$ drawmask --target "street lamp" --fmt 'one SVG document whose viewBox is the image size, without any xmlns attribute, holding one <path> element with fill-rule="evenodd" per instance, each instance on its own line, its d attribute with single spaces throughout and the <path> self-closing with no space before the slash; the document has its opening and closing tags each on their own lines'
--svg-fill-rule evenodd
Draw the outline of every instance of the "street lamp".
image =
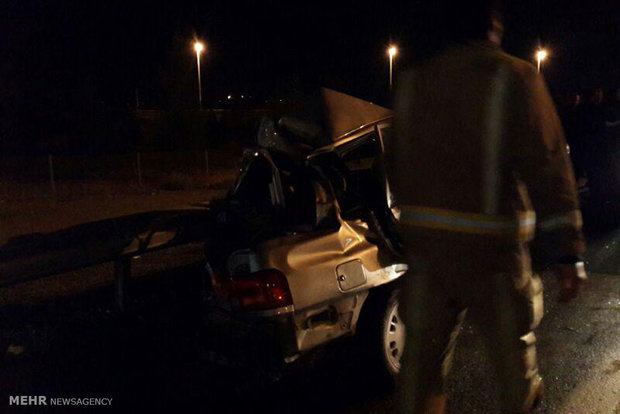
<svg viewBox="0 0 620 414">
<path fill-rule="evenodd" d="M 393 46 L 389 46 L 388 51 L 387 50 L 389 57 L 389 82 L 390 90 L 392 89 L 393 81 L 393 57 L 397 55 L 398 51 L 397 47 L 392 45 Z"/>
<path fill-rule="evenodd" d="M 204 44 L 198 41 L 194 41 L 194 49 L 196 53 L 197 65 L 198 86 L 199 108 L 202 109 L 202 103 L 201 80 L 200 57 L 200 56 L 204 49 Z"/>
<path fill-rule="evenodd" d="M 544 49 L 539 49 L 536 53 L 537 65 L 538 71 L 540 74 L 542 61 L 543 61 L 547 58 L 548 54 L 546 50 Z"/>
</svg>

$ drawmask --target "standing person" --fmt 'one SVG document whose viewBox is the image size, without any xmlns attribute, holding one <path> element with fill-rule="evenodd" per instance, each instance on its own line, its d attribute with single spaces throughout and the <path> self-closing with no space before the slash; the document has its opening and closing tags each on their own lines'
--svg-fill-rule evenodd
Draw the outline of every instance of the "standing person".
<svg viewBox="0 0 620 414">
<path fill-rule="evenodd" d="M 615 92 L 615 93 L 612 99 L 608 104 L 608 107 L 606 111 L 606 123 L 607 127 L 612 129 L 620 127 L 620 87 Z"/>
<path fill-rule="evenodd" d="M 482 332 L 501 385 L 502 413 L 528 412 L 542 396 L 542 381 L 537 368 L 534 331 L 542 316 L 542 288 L 540 279 L 532 272 L 528 247 L 537 227 L 547 257 L 555 263 L 564 302 L 576 296 L 585 277 L 582 260 L 584 245 L 575 182 L 560 122 L 543 80 L 532 65 L 502 52 L 499 47 L 503 29 L 500 6 L 493 0 L 429 0 L 416 2 L 420 31 L 414 51 L 414 64 L 401 80 L 396 100 L 396 137 L 386 144 L 386 162 L 390 184 L 401 209 L 399 227 L 406 249 L 411 270 L 404 281 L 400 304 L 407 327 L 407 344 L 403 359 L 398 396 L 399 411 L 403 413 L 443 413 L 446 405 L 444 386 L 460 325 L 468 314 Z"/>
<path fill-rule="evenodd" d="M 567 104 L 561 114 L 563 129 L 565 131 L 567 143 L 570 149 L 570 155 L 578 185 L 580 186 L 585 183 L 584 155 L 585 151 L 584 144 L 584 130 L 582 97 L 579 93 L 573 92 L 568 97 Z"/>
<path fill-rule="evenodd" d="M 608 189 L 607 191 L 609 204 L 608 214 L 611 220 L 609 224 L 616 225 L 620 225 L 620 87 L 614 93 L 610 94 L 610 100 L 607 104 L 605 113 L 607 141 L 608 175 Z"/>
<path fill-rule="evenodd" d="M 584 151 L 584 164 L 589 190 L 589 203 L 596 213 L 597 220 L 604 220 L 605 216 L 604 212 L 606 203 L 609 198 L 609 192 L 611 189 L 610 148 L 610 143 L 606 118 L 606 110 L 604 93 L 601 88 L 595 88 L 591 94 L 589 102 L 585 105 L 583 113 L 585 142 Z"/>
</svg>

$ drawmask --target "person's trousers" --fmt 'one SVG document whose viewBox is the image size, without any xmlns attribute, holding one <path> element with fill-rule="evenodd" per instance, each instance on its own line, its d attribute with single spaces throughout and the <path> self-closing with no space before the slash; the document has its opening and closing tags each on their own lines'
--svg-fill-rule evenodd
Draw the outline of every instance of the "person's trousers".
<svg viewBox="0 0 620 414">
<path fill-rule="evenodd" d="M 464 319 L 469 317 L 483 337 L 499 383 L 502 413 L 517 413 L 529 411 L 537 395 L 541 380 L 538 374 L 534 331 L 543 314 L 541 280 L 532 272 L 527 245 L 521 245 L 489 249 L 428 240 L 421 244 L 409 246 L 410 271 L 406 274 L 399 305 L 407 328 L 406 344 L 399 381 L 398 394 L 399 413 L 422 413 L 425 401 L 444 392 L 446 377 L 449 373 L 457 337 Z"/>
</svg>

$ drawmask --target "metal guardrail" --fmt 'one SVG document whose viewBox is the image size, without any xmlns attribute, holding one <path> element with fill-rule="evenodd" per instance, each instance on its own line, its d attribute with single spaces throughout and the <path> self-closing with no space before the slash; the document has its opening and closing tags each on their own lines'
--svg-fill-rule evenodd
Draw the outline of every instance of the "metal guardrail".
<svg viewBox="0 0 620 414">
<path fill-rule="evenodd" d="M 140 255 L 164 249 L 205 240 L 212 223 L 212 215 L 210 209 L 198 209 L 148 212 L 83 224 L 53 233 L 25 235 L 12 239 L 0 248 L 0 288 L 7 287 L 80 269 L 90 266 L 114 261 L 115 295 L 117 308 L 121 311 L 125 309 L 126 285 L 131 273 L 131 258 Z"/>
</svg>

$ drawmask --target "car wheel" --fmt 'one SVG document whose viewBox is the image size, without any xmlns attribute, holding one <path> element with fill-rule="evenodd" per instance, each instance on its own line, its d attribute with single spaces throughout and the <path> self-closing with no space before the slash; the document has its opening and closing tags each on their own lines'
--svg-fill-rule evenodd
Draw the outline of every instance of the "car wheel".
<svg viewBox="0 0 620 414">
<path fill-rule="evenodd" d="M 394 291 L 387 303 L 384 314 L 382 325 L 381 339 L 383 347 L 383 356 L 386 368 L 390 376 L 395 376 L 399 373 L 401 366 L 401 359 L 404 351 L 406 334 L 405 330 L 405 326 L 399 314 L 399 306 L 397 291 Z"/>
<path fill-rule="evenodd" d="M 375 373 L 374 377 L 388 386 L 393 386 L 401 367 L 401 359 L 405 345 L 405 326 L 399 312 L 398 289 L 373 291 L 363 308 L 359 325 L 359 338 L 364 355 L 364 359 L 368 362 L 368 367 Z"/>
</svg>

